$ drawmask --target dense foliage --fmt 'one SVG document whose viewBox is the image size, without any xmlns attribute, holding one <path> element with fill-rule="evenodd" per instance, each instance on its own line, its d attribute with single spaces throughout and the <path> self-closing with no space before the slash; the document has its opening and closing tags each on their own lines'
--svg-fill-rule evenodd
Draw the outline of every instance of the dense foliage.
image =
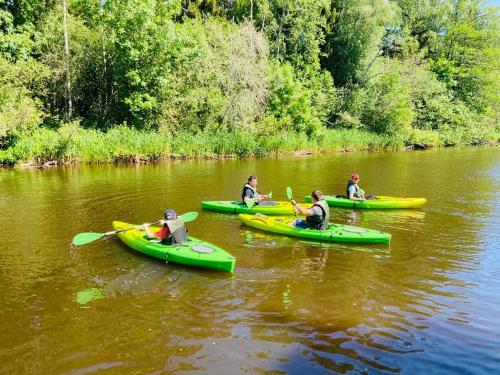
<svg viewBox="0 0 500 375">
<path fill-rule="evenodd" d="M 330 132 L 348 132 L 359 137 L 364 131 L 379 136 L 389 144 L 472 144 L 498 140 L 500 30 L 498 9 L 474 0 L 108 0 L 0 0 L 0 163 L 13 162 L 33 157 L 20 151 L 35 139 L 57 138 L 60 143 L 68 131 L 100 140 L 115 139 L 118 131 L 130 138 L 154 135 L 169 144 L 176 137 L 240 139 L 261 139 L 253 146 L 262 148 L 264 137 L 287 137 L 307 140 L 309 147 Z M 259 149 L 240 152 L 234 148 L 233 154 L 259 153 Z"/>
</svg>

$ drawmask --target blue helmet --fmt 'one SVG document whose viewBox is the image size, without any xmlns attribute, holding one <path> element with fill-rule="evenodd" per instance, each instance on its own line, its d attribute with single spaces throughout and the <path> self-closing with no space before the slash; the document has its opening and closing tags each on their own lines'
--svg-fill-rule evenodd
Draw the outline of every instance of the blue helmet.
<svg viewBox="0 0 500 375">
<path fill-rule="evenodd" d="M 169 220 L 170 219 L 174 219 L 176 217 L 176 213 L 175 210 L 171 209 L 167 209 L 164 214 L 165 218 L 165 219 Z"/>
</svg>

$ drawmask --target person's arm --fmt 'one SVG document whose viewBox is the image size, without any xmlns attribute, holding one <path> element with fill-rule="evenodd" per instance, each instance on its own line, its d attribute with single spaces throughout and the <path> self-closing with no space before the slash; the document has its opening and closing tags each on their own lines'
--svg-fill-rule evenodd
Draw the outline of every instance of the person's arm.
<svg viewBox="0 0 500 375">
<path fill-rule="evenodd" d="M 363 189 L 359 188 L 359 191 L 361 200 L 366 200 L 365 195 L 365 193 Z"/>
<path fill-rule="evenodd" d="M 247 192 L 244 198 L 244 201 L 246 204 L 248 200 L 252 200 L 256 202 L 258 202 L 262 201 L 262 200 L 267 198 L 267 195 L 261 195 L 258 191 L 256 194 L 254 198 L 251 198 L 249 193 L 247 189 Z"/>
<path fill-rule="evenodd" d="M 261 200 L 269 199 L 269 195 L 265 194 L 261 194 L 260 192 L 257 192 L 257 197 L 260 201 Z"/>
<path fill-rule="evenodd" d="M 156 235 L 149 230 L 149 225 L 151 224 L 144 224 L 143 226 L 147 237 L 148 239 L 152 239 L 156 238 Z"/>
<path fill-rule="evenodd" d="M 243 199 L 244 203 L 246 204 L 248 200 L 252 200 L 256 201 L 255 200 L 254 198 L 251 198 L 251 194 L 249 189 L 246 189 L 245 191 L 245 195 Z"/>
<path fill-rule="evenodd" d="M 252 201 L 257 202 L 259 201 L 258 198 L 251 198 L 250 196 L 246 196 L 245 195 L 244 200 L 245 205 L 249 200 L 254 200 Z"/>
<path fill-rule="evenodd" d="M 150 224 L 143 224 L 144 228 L 147 238 L 150 239 L 158 238 L 154 233 L 149 230 L 149 228 Z M 165 220 L 160 220 L 160 225 L 164 225 L 165 224 Z"/>
<path fill-rule="evenodd" d="M 295 209 L 302 215 L 307 217 L 310 216 L 314 215 L 314 214 L 311 209 L 301 207 L 295 200 L 291 200 L 291 202 Z"/>
<path fill-rule="evenodd" d="M 349 199 L 354 200 L 359 200 L 361 201 L 366 199 L 363 198 L 359 198 L 354 196 L 353 193 L 350 192 L 349 197 Z"/>
<path fill-rule="evenodd" d="M 359 198 L 355 196 L 354 195 L 354 194 L 356 190 L 354 186 L 352 184 L 349 188 L 349 199 L 354 200 L 364 200 L 364 198 Z"/>
</svg>

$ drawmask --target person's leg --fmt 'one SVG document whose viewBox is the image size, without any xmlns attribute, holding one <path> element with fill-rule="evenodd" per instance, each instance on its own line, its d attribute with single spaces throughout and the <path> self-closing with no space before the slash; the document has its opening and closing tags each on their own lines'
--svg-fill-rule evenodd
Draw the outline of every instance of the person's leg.
<svg viewBox="0 0 500 375">
<path fill-rule="evenodd" d="M 293 226 L 297 228 L 304 229 L 308 228 L 307 227 L 307 224 L 305 220 L 301 219 L 296 219 L 294 224 Z"/>
</svg>

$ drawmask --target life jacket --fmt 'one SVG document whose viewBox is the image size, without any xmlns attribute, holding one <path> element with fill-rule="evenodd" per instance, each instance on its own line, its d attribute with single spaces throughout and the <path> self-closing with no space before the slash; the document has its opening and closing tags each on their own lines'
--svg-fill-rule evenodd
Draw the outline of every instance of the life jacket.
<svg viewBox="0 0 500 375">
<path fill-rule="evenodd" d="M 321 200 L 313 204 L 312 208 L 316 206 L 320 208 L 322 212 L 322 215 L 314 215 L 306 217 L 306 221 L 308 228 L 320 230 L 327 230 L 329 223 L 329 209 L 328 205 L 325 200 Z"/>
<path fill-rule="evenodd" d="M 154 235 L 162 240 L 166 240 L 170 235 L 171 233 L 167 225 L 165 223 L 164 226 L 159 230 L 154 233 Z"/>
<path fill-rule="evenodd" d="M 245 199 L 245 195 L 247 192 L 247 190 L 249 190 L 251 191 L 251 195 L 250 198 L 255 198 L 256 194 L 257 196 L 257 192 L 256 188 L 253 187 L 247 183 L 248 184 L 245 184 L 242 190 L 242 200 L 244 204 L 245 202 L 244 197 Z"/>
<path fill-rule="evenodd" d="M 174 220 L 167 220 L 166 223 L 169 229 L 171 234 L 170 239 L 171 239 L 170 244 L 180 244 L 186 241 L 187 237 L 187 230 L 184 224 L 184 223 L 180 217 L 178 217 Z"/>
<path fill-rule="evenodd" d="M 360 189 L 358 185 L 357 185 L 352 179 L 348 181 L 346 188 L 346 196 L 349 200 L 350 196 L 350 194 L 349 190 L 350 186 L 354 185 L 355 187 L 355 192 L 354 194 L 357 198 L 360 194 Z"/>
</svg>

